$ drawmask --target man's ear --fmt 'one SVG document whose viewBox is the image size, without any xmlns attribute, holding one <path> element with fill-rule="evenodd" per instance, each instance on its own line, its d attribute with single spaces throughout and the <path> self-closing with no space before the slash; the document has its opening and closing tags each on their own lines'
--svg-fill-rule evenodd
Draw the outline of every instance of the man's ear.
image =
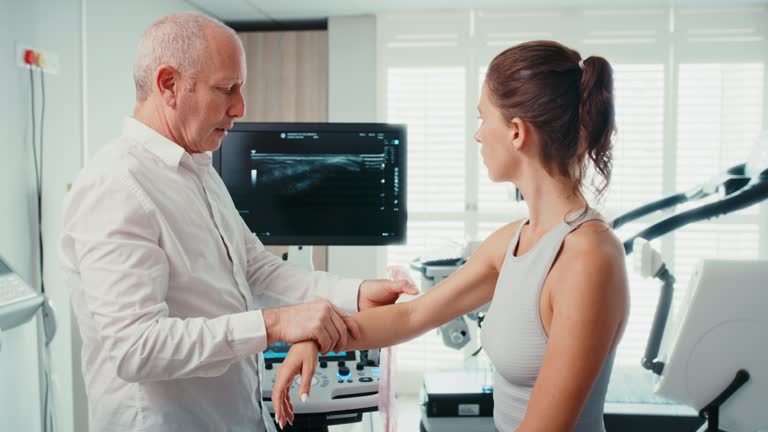
<svg viewBox="0 0 768 432">
<path fill-rule="evenodd" d="M 171 108 L 175 108 L 180 87 L 180 82 L 178 73 L 174 68 L 168 65 L 162 65 L 156 70 L 154 84 L 165 104 Z"/>
<path fill-rule="evenodd" d="M 509 139 L 514 149 L 518 151 L 522 150 L 528 138 L 529 130 L 529 124 L 523 120 L 515 116 L 509 123 Z"/>
</svg>

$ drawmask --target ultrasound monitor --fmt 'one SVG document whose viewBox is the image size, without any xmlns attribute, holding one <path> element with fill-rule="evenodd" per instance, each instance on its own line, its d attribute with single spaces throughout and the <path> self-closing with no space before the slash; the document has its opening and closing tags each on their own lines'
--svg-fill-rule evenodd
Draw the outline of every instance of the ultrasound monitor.
<svg viewBox="0 0 768 432">
<path fill-rule="evenodd" d="M 406 232 L 406 128 L 402 125 L 371 123 L 261 123 L 241 122 L 235 124 L 223 141 L 220 149 L 214 153 L 214 166 L 221 176 L 239 212 L 251 230 L 267 245 L 387 245 L 404 243 Z"/>
<path fill-rule="evenodd" d="M 285 359 L 290 348 L 291 344 L 283 342 L 275 342 L 267 347 L 267 348 L 263 353 L 265 363 L 280 363 Z M 355 355 L 354 351 L 344 351 L 340 352 L 329 352 L 324 355 L 319 355 L 320 360 L 335 361 L 344 361 L 348 360 L 353 361 L 355 360 Z"/>
</svg>

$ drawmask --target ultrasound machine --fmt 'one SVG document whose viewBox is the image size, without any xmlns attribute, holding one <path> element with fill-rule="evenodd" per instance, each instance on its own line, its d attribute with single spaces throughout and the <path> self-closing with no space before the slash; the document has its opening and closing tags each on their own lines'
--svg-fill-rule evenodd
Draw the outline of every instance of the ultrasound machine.
<svg viewBox="0 0 768 432">
<path fill-rule="evenodd" d="M 312 270 L 311 246 L 316 245 L 355 246 L 378 246 L 404 243 L 406 234 L 406 128 L 402 125 L 371 123 L 258 123 L 242 122 L 235 124 L 223 141 L 220 149 L 213 154 L 213 164 L 223 180 L 238 210 L 248 226 L 265 245 L 289 245 L 286 260 Z M 307 402 L 295 404 L 294 430 L 327 431 L 329 425 L 360 422 L 364 413 L 378 410 L 379 401 L 380 367 L 378 349 L 369 351 L 330 353 L 319 357 L 319 363 L 312 381 L 311 396 Z M 264 353 L 265 372 L 262 384 L 262 398 L 272 414 L 271 394 L 276 374 L 291 345 L 284 343 L 274 343 Z M 291 385 L 291 400 L 298 400 L 298 378 Z"/>
</svg>

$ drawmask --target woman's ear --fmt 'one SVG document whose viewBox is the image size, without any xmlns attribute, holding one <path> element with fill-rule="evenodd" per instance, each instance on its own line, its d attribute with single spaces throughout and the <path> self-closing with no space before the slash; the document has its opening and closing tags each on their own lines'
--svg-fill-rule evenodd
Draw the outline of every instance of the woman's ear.
<svg viewBox="0 0 768 432">
<path fill-rule="evenodd" d="M 528 131 L 529 125 L 525 121 L 515 116 L 509 123 L 509 139 L 512 144 L 513 148 L 518 151 L 522 150 L 522 149 L 525 144 L 528 137 L 529 129 Z"/>
</svg>

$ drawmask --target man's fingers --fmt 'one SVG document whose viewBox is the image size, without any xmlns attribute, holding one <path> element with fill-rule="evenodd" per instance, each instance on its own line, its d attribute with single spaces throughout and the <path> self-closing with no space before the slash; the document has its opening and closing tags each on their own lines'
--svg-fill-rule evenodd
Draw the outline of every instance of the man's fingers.
<svg viewBox="0 0 768 432">
<path fill-rule="evenodd" d="M 319 346 L 320 352 L 323 354 L 327 354 L 333 347 L 331 343 L 332 339 L 325 328 L 321 328 L 318 332 L 317 342 Z"/>
<path fill-rule="evenodd" d="M 338 310 L 334 307 L 333 311 L 331 315 L 332 322 L 335 328 L 339 332 L 339 337 L 334 346 L 334 351 L 338 351 L 338 348 L 341 347 L 346 346 L 348 338 L 348 334 L 347 327 L 343 319 L 342 320 L 343 315 L 339 315 Z"/>
<path fill-rule="evenodd" d="M 343 318 L 348 330 L 351 337 L 358 340 L 361 336 L 360 328 L 358 323 L 352 316 L 348 316 L 343 317 Z"/>
<path fill-rule="evenodd" d="M 334 305 L 332 305 L 337 314 L 341 317 L 345 325 L 346 329 L 349 335 L 356 339 L 360 337 L 360 331 L 359 326 L 355 320 L 351 318 L 351 316 L 347 314 L 338 308 Z"/>
<path fill-rule="evenodd" d="M 324 322 L 324 328 L 330 338 L 330 342 L 327 348 L 329 352 L 337 345 L 340 336 L 340 332 L 336 325 L 335 318 L 333 312 L 332 312 L 330 317 L 328 317 L 329 319 Z"/>
<path fill-rule="evenodd" d="M 399 283 L 399 287 L 398 288 L 400 292 L 406 294 L 411 295 L 415 295 L 419 294 L 419 290 L 418 289 L 414 284 L 409 281 L 405 280 L 399 280 L 398 283 Z"/>
<path fill-rule="evenodd" d="M 413 279 L 410 274 L 410 273 L 406 268 L 401 265 L 391 265 L 387 267 L 386 272 L 388 276 L 388 279 L 393 280 L 405 280 L 413 283 Z"/>
</svg>

